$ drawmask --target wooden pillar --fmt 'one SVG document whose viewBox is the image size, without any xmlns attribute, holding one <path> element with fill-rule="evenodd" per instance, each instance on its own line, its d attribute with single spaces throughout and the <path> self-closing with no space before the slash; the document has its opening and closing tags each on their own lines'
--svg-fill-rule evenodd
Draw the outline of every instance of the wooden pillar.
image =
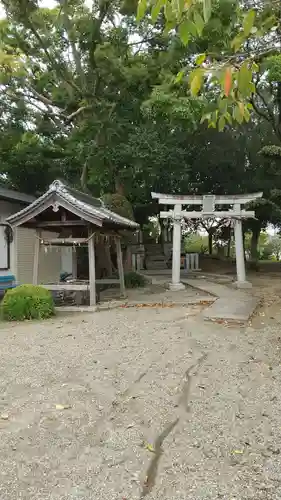
<svg viewBox="0 0 281 500">
<path fill-rule="evenodd" d="M 90 227 L 88 235 L 89 234 L 88 248 L 89 268 L 89 276 L 90 298 L 90 305 L 92 306 L 96 305 L 96 292 L 95 259 L 95 240 L 94 242 L 95 236 L 94 238 L 92 227 L 91 229 Z"/>
<path fill-rule="evenodd" d="M 124 270 L 123 267 L 122 253 L 121 246 L 121 241 L 120 237 L 116 237 L 116 241 L 117 259 L 118 272 L 120 283 L 120 291 L 121 297 L 125 297 L 126 294 L 125 291 Z"/>
<path fill-rule="evenodd" d="M 72 253 L 72 277 L 75 279 L 77 279 L 77 253 L 78 252 L 74 251 Z"/>
<path fill-rule="evenodd" d="M 33 285 L 37 285 L 38 284 L 39 268 L 39 261 L 40 249 L 40 245 L 41 231 L 37 230 L 36 229 L 35 238 L 34 252 L 33 271 Z"/>
</svg>

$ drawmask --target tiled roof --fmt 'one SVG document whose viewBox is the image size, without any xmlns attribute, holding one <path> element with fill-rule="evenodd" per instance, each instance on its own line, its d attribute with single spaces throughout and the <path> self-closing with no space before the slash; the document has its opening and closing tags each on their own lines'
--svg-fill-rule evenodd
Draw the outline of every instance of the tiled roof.
<svg viewBox="0 0 281 500">
<path fill-rule="evenodd" d="M 47 192 L 37 199 L 24 209 L 8 218 L 7 222 L 12 225 L 21 225 L 45 210 L 56 202 L 60 205 L 65 206 L 70 212 L 72 208 L 78 216 L 87 221 L 101 226 L 105 223 L 110 223 L 120 228 L 125 228 L 136 229 L 140 226 L 135 222 L 129 219 L 123 217 L 107 209 L 102 201 L 78 190 L 72 188 L 65 183 L 59 180 L 55 180 L 50 186 Z"/>
</svg>

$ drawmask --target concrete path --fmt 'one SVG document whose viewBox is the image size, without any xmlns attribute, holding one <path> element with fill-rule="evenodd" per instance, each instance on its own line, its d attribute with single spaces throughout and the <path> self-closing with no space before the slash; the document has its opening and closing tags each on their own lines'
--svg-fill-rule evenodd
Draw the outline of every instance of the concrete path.
<svg viewBox="0 0 281 500">
<path fill-rule="evenodd" d="M 214 296 L 218 297 L 213 304 L 202 312 L 204 319 L 209 320 L 228 320 L 238 322 L 247 322 L 254 312 L 258 304 L 258 299 L 250 294 L 240 290 L 232 289 L 228 286 L 208 281 L 205 279 L 196 278 L 198 279 L 183 279 L 182 282 L 199 290 L 202 292 L 206 292 Z"/>
</svg>

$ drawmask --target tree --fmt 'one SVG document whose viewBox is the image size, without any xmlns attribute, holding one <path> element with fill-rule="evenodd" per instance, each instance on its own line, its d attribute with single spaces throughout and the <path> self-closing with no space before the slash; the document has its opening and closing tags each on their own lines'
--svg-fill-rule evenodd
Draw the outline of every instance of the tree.
<svg viewBox="0 0 281 500">
<path fill-rule="evenodd" d="M 235 122 L 241 123 L 250 119 L 250 112 L 253 106 L 252 97 L 256 92 L 255 80 L 259 72 L 260 66 L 269 57 L 279 53 L 280 41 L 280 4 L 278 0 L 260 0 L 256 1 L 248 0 L 243 2 L 224 0 L 195 0 L 191 2 L 172 2 L 172 0 L 153 0 L 149 9 L 147 0 L 139 0 L 138 9 L 139 20 L 146 16 L 154 22 L 164 13 L 167 31 L 175 29 L 183 45 L 194 44 L 197 48 L 197 54 L 193 68 L 187 67 L 190 90 L 193 95 L 198 95 L 202 88 L 208 89 L 210 85 L 216 88 L 216 105 L 209 108 L 204 116 L 209 122 L 210 126 L 218 126 L 221 131 L 226 125 Z M 186 70 L 184 69 L 177 75 L 177 81 L 185 80 Z M 205 43 L 212 39 L 214 43 Z M 218 33 L 222 34 L 218 40 Z"/>
<path fill-rule="evenodd" d="M 276 235 L 272 236 L 268 242 L 268 243 L 265 248 L 266 251 L 269 256 L 273 255 L 276 259 L 278 261 L 280 260 L 281 254 L 281 240 L 280 235 Z"/>
<path fill-rule="evenodd" d="M 186 235 L 184 239 L 184 244 L 185 250 L 186 252 L 197 253 L 206 253 L 208 250 L 208 240 L 206 236 L 203 236 L 197 233 L 191 233 L 187 235 Z"/>
<path fill-rule="evenodd" d="M 18 151 L 17 144 L 26 143 L 26 133 L 33 132 L 33 140 L 42 147 L 41 153 L 44 157 L 46 145 L 52 149 L 52 160 L 48 162 L 36 160 L 38 167 L 33 173 L 28 155 L 21 154 L 22 169 L 26 180 L 29 167 L 33 176 L 38 173 L 37 179 L 30 184 L 29 190 L 41 191 L 55 174 L 59 165 L 61 174 L 77 185 L 80 177 L 83 189 L 89 189 L 95 195 L 117 192 L 126 196 L 136 205 L 143 205 L 149 201 L 151 189 L 179 190 L 187 181 L 188 165 L 186 161 L 186 133 L 195 127 L 198 117 L 198 101 L 186 97 L 177 86 L 168 86 L 156 95 L 153 89 L 162 82 L 162 75 L 167 82 L 172 74 L 178 72 L 181 66 L 182 45 L 172 42 L 176 38 L 165 34 L 160 23 L 157 28 L 147 24 L 141 27 L 136 27 L 134 16 L 130 15 L 136 6 L 105 1 L 94 3 L 91 11 L 79 0 L 58 2 L 56 9 L 40 9 L 37 2 L 28 1 L 24 10 L 20 0 L 9 1 L 3 0 L 8 18 L 0 23 L 2 55 L 0 59 L 2 92 L 0 98 L 1 105 L 5 112 L 2 119 L 2 129 L 7 130 L 8 123 L 12 120 L 16 123 L 15 108 L 20 119 L 20 125 L 15 142 L 15 156 L 6 155 L 1 171 L 11 179 L 11 183 L 16 187 L 22 182 L 14 167 Z M 130 40 L 131 32 L 145 40 L 145 49 L 141 50 L 142 44 Z M 44 166 L 45 176 L 39 174 Z"/>
</svg>

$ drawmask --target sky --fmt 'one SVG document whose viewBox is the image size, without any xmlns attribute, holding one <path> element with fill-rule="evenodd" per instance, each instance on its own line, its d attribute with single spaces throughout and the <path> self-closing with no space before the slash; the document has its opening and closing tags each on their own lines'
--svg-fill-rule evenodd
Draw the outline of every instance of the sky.
<svg viewBox="0 0 281 500">
<path fill-rule="evenodd" d="M 53 0 L 42 0 L 40 3 L 42 6 L 51 8 L 55 6 L 56 2 Z M 0 18 L 6 17 L 5 16 L 5 11 L 2 6 L 1 4 L 1 0 L 0 1 Z"/>
<path fill-rule="evenodd" d="M 40 6 L 45 7 L 52 8 L 58 4 L 59 3 L 54 0 L 42 0 L 39 2 Z M 2 6 L 1 5 L 1 0 L 0 1 L 0 18 L 6 17 L 5 16 L 5 12 Z M 91 5 L 91 0 L 85 0 L 86 5 Z"/>
</svg>

